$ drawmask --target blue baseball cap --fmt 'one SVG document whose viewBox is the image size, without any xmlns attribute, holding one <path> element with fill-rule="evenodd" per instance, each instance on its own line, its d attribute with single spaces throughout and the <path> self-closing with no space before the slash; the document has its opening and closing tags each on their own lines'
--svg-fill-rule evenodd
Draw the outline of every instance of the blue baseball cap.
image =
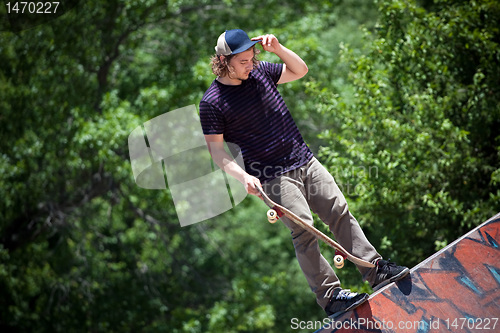
<svg viewBox="0 0 500 333">
<path fill-rule="evenodd" d="M 246 32 L 240 29 L 234 29 L 232 30 L 227 30 L 219 36 L 215 50 L 217 55 L 228 55 L 240 53 L 248 49 L 257 43 L 262 40 L 256 40 L 252 41 L 248 36 Z"/>
</svg>

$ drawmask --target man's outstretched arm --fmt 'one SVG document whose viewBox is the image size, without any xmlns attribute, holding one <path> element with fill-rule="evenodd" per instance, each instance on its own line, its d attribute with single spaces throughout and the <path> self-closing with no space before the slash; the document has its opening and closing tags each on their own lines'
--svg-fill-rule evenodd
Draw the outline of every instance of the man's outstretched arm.
<svg viewBox="0 0 500 333">
<path fill-rule="evenodd" d="M 281 76 L 278 82 L 278 84 L 289 82 L 302 78 L 308 72 L 308 68 L 305 62 L 295 53 L 279 43 L 278 39 L 273 35 L 264 35 L 262 36 L 255 37 L 251 40 L 261 40 L 262 47 L 266 51 L 274 53 L 282 60 L 284 64 Z"/>
<path fill-rule="evenodd" d="M 258 196 L 260 195 L 255 186 L 261 186 L 259 179 L 249 174 L 237 164 L 234 160 L 226 151 L 224 147 L 223 134 L 217 135 L 205 135 L 205 139 L 210 153 L 215 163 L 224 171 L 239 181 L 243 184 L 247 193 Z"/>
</svg>

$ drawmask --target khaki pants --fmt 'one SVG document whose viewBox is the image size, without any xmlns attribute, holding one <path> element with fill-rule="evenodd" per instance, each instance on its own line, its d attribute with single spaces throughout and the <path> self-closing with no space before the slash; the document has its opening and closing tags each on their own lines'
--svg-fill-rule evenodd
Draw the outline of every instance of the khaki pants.
<svg viewBox="0 0 500 333">
<path fill-rule="evenodd" d="M 263 189 L 272 200 L 288 208 L 309 224 L 313 224 L 311 210 L 328 226 L 338 243 L 355 256 L 374 263 L 381 257 L 367 239 L 356 220 L 349 211 L 347 203 L 344 197 L 331 174 L 319 163 L 316 158 L 312 158 L 306 165 L 282 175 L 264 184 Z M 311 234 L 284 217 L 280 220 L 290 229 L 297 258 L 300 266 L 312 290 L 316 295 L 318 304 L 324 309 L 328 303 L 334 289 L 340 287 L 340 282 L 328 261 L 321 255 L 317 239 Z M 373 283 L 376 271 L 372 269 L 358 266 L 358 270 L 369 283 Z"/>
</svg>

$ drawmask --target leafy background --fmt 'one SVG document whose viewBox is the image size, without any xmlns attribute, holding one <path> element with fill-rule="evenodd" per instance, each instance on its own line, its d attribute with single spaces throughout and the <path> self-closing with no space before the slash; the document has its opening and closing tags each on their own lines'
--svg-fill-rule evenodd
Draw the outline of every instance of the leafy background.
<svg viewBox="0 0 500 333">
<path fill-rule="evenodd" d="M 219 217 L 181 229 L 169 191 L 144 190 L 135 185 L 128 156 L 127 137 L 134 128 L 157 115 L 197 102 L 213 79 L 208 63 L 216 39 L 223 30 L 239 27 L 254 35 L 271 32 L 306 61 L 310 69 L 305 79 L 279 87 L 296 121 L 312 149 L 337 180 L 368 237 L 383 255 L 411 267 L 499 211 L 500 191 L 500 75 L 500 5 L 495 0 L 467 1 L 438 0 L 414 1 L 381 0 L 287 1 L 174 1 L 73 1 L 74 8 L 58 18 L 16 32 L 0 31 L 0 289 L 0 330 L 17 332 L 281 332 L 291 330 L 291 319 L 322 320 L 323 316 L 296 262 L 289 234 L 285 226 L 266 223 L 264 203 L 252 197 Z M 351 264 L 338 272 L 344 287 L 357 291 L 371 291 Z M 279 61 L 274 55 L 262 53 L 262 60 Z M 326 257 L 333 256 L 331 250 L 323 246 Z M 315 225 L 326 231 L 320 221 Z"/>
</svg>

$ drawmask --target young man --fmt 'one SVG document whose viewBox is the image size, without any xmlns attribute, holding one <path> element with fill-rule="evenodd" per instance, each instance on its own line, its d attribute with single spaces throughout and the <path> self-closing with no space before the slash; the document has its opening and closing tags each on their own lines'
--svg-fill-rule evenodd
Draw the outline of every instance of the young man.
<svg viewBox="0 0 500 333">
<path fill-rule="evenodd" d="M 236 29 L 227 31 L 220 35 L 215 48 L 216 54 L 212 59 L 212 70 L 217 77 L 206 92 L 200 103 L 200 116 L 205 138 L 214 161 L 226 172 L 240 181 L 249 194 L 259 195 L 256 186 L 262 187 L 272 200 L 286 207 L 312 225 L 313 221 L 311 210 L 318 215 L 323 222 L 327 224 L 338 242 L 351 254 L 377 265 L 373 269 L 358 267 L 364 279 L 377 289 L 408 274 L 409 269 L 384 260 L 366 238 L 357 221 L 350 213 L 345 199 L 331 175 L 317 160 L 304 141 L 288 110 L 286 105 L 277 89 L 277 85 L 299 79 L 308 72 L 308 67 L 299 56 L 279 43 L 274 35 L 264 35 L 250 39 L 244 31 Z M 330 317 L 335 317 L 359 305 L 368 298 L 368 294 L 359 294 L 341 289 L 340 283 L 331 266 L 320 253 L 318 241 L 309 233 L 285 218 L 281 220 L 290 230 L 299 264 L 319 304 Z M 282 60 L 283 64 L 260 62 L 256 59 L 255 43 L 260 43 L 265 51 L 274 53 Z M 240 167 L 224 149 L 224 141 L 236 144 L 241 150 L 245 168 Z"/>
</svg>

